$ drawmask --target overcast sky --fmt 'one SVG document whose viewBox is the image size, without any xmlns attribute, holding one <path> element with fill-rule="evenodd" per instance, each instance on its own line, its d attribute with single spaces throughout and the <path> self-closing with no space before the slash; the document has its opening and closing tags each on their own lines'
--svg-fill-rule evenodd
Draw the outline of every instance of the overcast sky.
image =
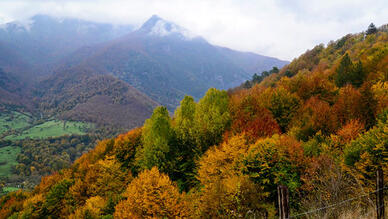
<svg viewBox="0 0 388 219">
<path fill-rule="evenodd" d="M 210 43 L 245 51 L 250 51 L 265 55 L 277 57 L 282 59 L 291 60 L 319 43 L 326 43 L 339 38 L 348 33 L 363 32 L 372 21 L 378 26 L 388 23 L 388 0 L 264 0 L 0 0 L 0 23 L 13 20 L 21 20 L 37 14 L 47 14 L 57 16 L 75 17 L 93 21 L 135 25 L 139 26 L 152 15 L 156 14 L 166 19 L 174 22 L 207 39 Z"/>
</svg>

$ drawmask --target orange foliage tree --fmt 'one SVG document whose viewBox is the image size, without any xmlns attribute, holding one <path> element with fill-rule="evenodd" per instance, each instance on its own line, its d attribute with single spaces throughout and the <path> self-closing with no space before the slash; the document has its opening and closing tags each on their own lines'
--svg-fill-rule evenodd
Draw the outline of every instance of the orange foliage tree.
<svg viewBox="0 0 388 219">
<path fill-rule="evenodd" d="M 362 102 L 361 95 L 359 91 L 351 86 L 352 85 L 348 85 L 340 89 L 338 99 L 334 105 L 334 111 L 336 114 L 339 121 L 342 125 L 345 124 L 352 119 L 357 119 L 361 118 L 362 112 L 361 114 Z"/>
<path fill-rule="evenodd" d="M 280 129 L 276 121 L 273 117 L 271 112 L 264 107 L 255 94 L 252 94 L 242 91 L 240 93 L 232 96 L 230 102 L 230 108 L 232 120 L 231 130 L 235 133 L 245 133 L 246 136 L 252 140 L 258 139 L 260 137 L 271 136 L 276 133 L 280 133 Z"/>
<path fill-rule="evenodd" d="M 300 129 L 297 134 L 297 137 L 300 139 L 306 140 L 314 134 L 320 131 L 324 134 L 327 135 L 336 131 L 339 125 L 336 115 L 333 111 L 332 107 L 325 101 L 321 100 L 317 97 L 312 97 L 305 103 L 303 107 L 299 112 L 297 116 L 292 120 L 293 127 L 297 127 Z"/>
</svg>

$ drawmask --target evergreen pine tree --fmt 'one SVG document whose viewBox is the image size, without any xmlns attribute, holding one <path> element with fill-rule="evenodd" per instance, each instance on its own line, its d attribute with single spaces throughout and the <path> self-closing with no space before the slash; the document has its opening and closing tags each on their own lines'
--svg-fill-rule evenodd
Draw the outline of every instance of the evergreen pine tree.
<svg viewBox="0 0 388 219">
<path fill-rule="evenodd" d="M 339 65 L 336 70 L 337 74 L 335 78 L 335 83 L 338 87 L 342 87 L 343 86 L 348 82 L 349 76 L 352 73 L 353 69 L 353 65 L 350 59 L 348 54 L 346 53 L 341 60 Z"/>
<path fill-rule="evenodd" d="M 376 26 L 372 23 L 368 26 L 368 28 L 366 32 L 367 35 L 373 34 L 377 32 L 377 30 Z"/>
</svg>

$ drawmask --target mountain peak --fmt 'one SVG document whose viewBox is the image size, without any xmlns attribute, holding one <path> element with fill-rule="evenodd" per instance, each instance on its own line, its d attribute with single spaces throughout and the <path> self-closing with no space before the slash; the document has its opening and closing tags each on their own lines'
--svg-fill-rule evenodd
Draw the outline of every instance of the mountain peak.
<svg viewBox="0 0 388 219">
<path fill-rule="evenodd" d="M 158 21 L 165 21 L 162 18 L 157 15 L 153 15 L 141 26 L 140 30 L 147 32 L 149 32 L 152 28 L 153 27 L 157 24 Z"/>
<path fill-rule="evenodd" d="M 161 37 L 173 35 L 178 36 L 178 37 L 183 39 L 190 40 L 198 36 L 196 36 L 186 29 L 172 22 L 165 20 L 157 15 L 152 15 L 141 27 L 139 30 L 140 32 L 145 33 L 149 35 L 155 36 L 159 36 Z"/>
</svg>

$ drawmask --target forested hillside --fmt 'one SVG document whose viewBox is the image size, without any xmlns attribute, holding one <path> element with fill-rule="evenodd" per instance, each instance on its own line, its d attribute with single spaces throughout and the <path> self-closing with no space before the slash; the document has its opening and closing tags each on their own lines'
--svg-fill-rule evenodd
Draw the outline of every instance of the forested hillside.
<svg viewBox="0 0 388 219">
<path fill-rule="evenodd" d="M 376 189 L 375 176 L 378 167 L 382 167 L 386 178 L 388 173 L 388 35 L 387 28 L 376 29 L 372 27 L 366 32 L 348 35 L 325 46 L 319 45 L 300 56 L 279 71 L 274 71 L 265 78 L 253 79 L 246 88 L 242 86 L 227 92 L 212 88 L 197 102 L 190 96 L 185 96 L 171 118 L 166 107 L 158 106 L 141 128 L 134 129 L 115 138 L 100 141 L 92 151 L 81 156 L 71 167 L 44 178 L 34 190 L 13 192 L 0 199 L 0 218 L 205 218 L 231 218 L 244 217 L 252 211 L 259 217 L 274 218 L 277 213 L 277 184 L 287 185 L 290 193 L 291 215 L 351 199 L 339 208 L 329 208 L 309 216 L 316 218 L 337 218 L 342 214 L 351 214 L 350 218 L 357 218 L 370 213 L 371 203 L 368 194 Z"/>
<path fill-rule="evenodd" d="M 76 121 L 84 121 L 96 124 L 100 127 L 109 127 L 112 129 L 128 129 L 140 126 L 158 104 L 147 96 L 123 81 L 109 75 L 103 75 L 95 73 L 92 69 L 72 68 L 60 72 L 39 83 L 39 87 L 35 89 L 36 104 L 38 109 L 45 114 L 46 117 L 55 117 L 67 120 Z"/>
</svg>

